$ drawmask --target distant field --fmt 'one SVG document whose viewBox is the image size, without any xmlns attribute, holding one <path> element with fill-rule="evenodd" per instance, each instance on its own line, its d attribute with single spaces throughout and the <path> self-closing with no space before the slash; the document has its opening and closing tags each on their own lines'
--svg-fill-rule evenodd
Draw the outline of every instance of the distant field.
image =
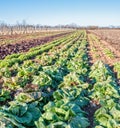
<svg viewBox="0 0 120 128">
<path fill-rule="evenodd" d="M 10 55 L 6 55 L 3 59 L 0 60 L 0 107 L 0 128 L 68 128 L 120 128 L 120 52 L 105 38 L 110 38 L 114 43 L 113 39 L 118 40 L 116 36 L 112 37 L 108 34 L 110 33 L 113 35 L 114 31 L 103 30 L 97 31 L 77 30 L 73 32 L 59 33 L 60 34 L 50 36 L 50 40 L 48 41 L 48 37 L 43 39 L 46 39 L 49 43 L 45 43 L 36 45 L 32 45 L 26 52 L 20 51 L 16 53 Z M 117 35 L 119 31 L 115 31 Z M 1 55 L 5 55 L 4 51 Z M 102 36 L 98 35 L 102 33 Z M 33 40 L 34 43 L 37 40 Z"/>
<path fill-rule="evenodd" d="M 115 49 L 120 51 L 120 29 L 103 29 L 101 30 L 91 30 L 91 32 L 95 33 L 97 35 L 102 39 L 108 42 L 109 42 L 109 44 L 115 48 Z"/>
<path fill-rule="evenodd" d="M 6 58 L 5 57 L 5 56 L 15 53 L 25 52 L 29 50 L 30 48 L 40 45 L 44 44 L 58 38 L 63 36 L 72 32 L 73 31 L 58 31 L 60 32 L 56 31 L 58 32 L 52 31 L 54 32 L 44 32 L 38 33 L 28 34 L 16 35 L 6 36 L 2 36 L 1 41 L 2 39 L 2 44 L 0 46 L 0 59 Z"/>
<path fill-rule="evenodd" d="M 39 39 L 45 37 L 55 35 L 60 33 L 64 33 L 66 31 L 56 31 L 50 30 L 52 31 L 48 30 L 50 31 L 46 30 L 47 31 L 43 30 L 45 31 L 42 30 L 41 32 L 30 33 L 26 34 L 20 34 L 6 35 L 0 35 L 0 45 L 9 44 L 15 43 L 28 40 L 34 39 L 38 39 L 39 37 Z"/>
</svg>

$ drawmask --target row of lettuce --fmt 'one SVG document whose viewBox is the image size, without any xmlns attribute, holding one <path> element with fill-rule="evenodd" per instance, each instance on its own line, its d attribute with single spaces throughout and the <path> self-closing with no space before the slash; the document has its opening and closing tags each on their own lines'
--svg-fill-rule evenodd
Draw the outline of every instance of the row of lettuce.
<svg viewBox="0 0 120 128">
<path fill-rule="evenodd" d="M 96 111 L 94 115 L 95 119 L 95 124 L 97 124 L 96 128 L 119 128 L 120 126 L 120 115 L 119 117 L 120 111 L 120 89 L 117 83 L 117 79 L 115 78 L 115 74 L 110 70 L 109 66 L 100 61 L 97 61 L 91 68 L 91 73 L 90 71 L 89 76 L 92 80 L 92 90 L 90 90 L 90 98 L 95 99 L 92 101 L 95 105 L 99 105 L 100 108 Z M 96 48 L 93 44 L 99 44 L 99 46 L 102 45 L 95 35 L 91 34 L 89 36 L 90 43 L 91 43 L 93 47 L 91 48 L 93 52 L 97 59 L 99 59 L 99 56 L 97 56 L 97 52 L 98 52 Z M 113 51 L 106 50 L 107 49 L 103 46 L 101 46 L 104 50 L 103 52 L 107 55 L 106 56 L 112 59 L 116 58 L 115 57 L 112 52 Z M 119 62 L 117 63 L 115 63 L 113 67 L 114 71 L 116 71 L 118 80 L 120 77 L 120 66 Z"/>
<path fill-rule="evenodd" d="M 11 96 L 12 94 L 10 93 L 14 93 L 20 90 L 25 90 L 25 87 L 27 90 L 27 85 L 28 87 L 30 83 L 35 84 L 39 82 L 40 87 L 41 86 L 45 85 L 45 82 L 48 81 L 48 85 L 50 81 L 51 81 L 49 77 L 43 72 L 42 73 L 43 68 L 45 71 L 45 66 L 52 65 L 54 66 L 52 67 L 57 67 L 53 64 L 56 63 L 54 62 L 61 63 L 62 60 L 65 61 L 63 57 L 70 53 L 66 50 L 71 48 L 73 43 L 78 37 L 74 38 L 76 39 L 71 39 L 71 35 L 70 37 L 68 37 L 67 41 L 64 42 L 58 47 L 57 46 L 54 47 L 48 51 L 41 54 L 40 54 L 33 59 L 27 60 L 22 63 L 17 63 L 17 62 L 11 66 L 6 65 L 6 66 L 0 69 L 0 74 L 2 82 L 0 83 L 2 84 L 0 100 L 2 102 L 3 100 L 3 102 L 7 100 L 12 98 Z M 46 67 L 46 70 L 50 69 L 48 68 L 50 67 Z M 41 48 L 40 48 L 37 50 L 41 50 Z M 37 85 L 35 89 L 38 88 Z M 29 89 L 34 89 L 34 87 Z M 48 54 L 51 53 L 51 55 Z M 59 48 L 60 47 L 61 45 L 61 48 Z M 60 52 L 61 54 L 58 53 Z M 7 59 L 3 60 L 4 61 Z M 61 40 L 63 40 L 62 38 Z M 44 79 L 46 80 L 43 80 Z"/>
<path fill-rule="evenodd" d="M 90 97 L 100 105 L 100 108 L 96 111 L 94 117 L 95 115 L 95 124 L 97 124 L 96 128 L 119 128 L 120 126 L 120 89 L 116 82 L 115 76 L 114 75 L 108 66 L 108 65 L 103 64 L 101 61 L 98 61 L 92 66 L 91 71 L 89 75 L 91 75 L 88 77 L 92 78 L 93 82 L 93 86 L 91 92 Z"/>
<path fill-rule="evenodd" d="M 48 102 L 51 99 L 51 94 L 55 90 L 55 88 L 57 88 L 57 86 L 60 83 L 60 81 L 62 81 L 64 76 L 70 72 L 67 70 L 67 64 L 69 62 L 69 60 L 71 60 L 72 57 L 74 57 L 74 55 L 76 54 L 77 51 L 78 51 L 78 47 L 79 47 L 79 45 L 81 44 L 81 41 L 78 40 L 78 42 L 74 42 L 72 41 L 72 44 L 71 47 L 67 47 L 68 49 L 66 50 L 63 53 L 61 52 L 61 53 L 57 61 L 56 62 L 55 64 L 47 66 L 40 67 L 39 70 L 37 69 L 35 71 L 34 70 L 27 70 L 28 72 L 25 72 L 24 73 L 22 72 L 22 75 L 25 75 L 30 77 L 33 76 L 33 73 L 36 73 L 37 70 L 41 76 L 35 74 L 37 78 L 36 78 L 36 81 L 37 83 L 33 84 L 32 86 L 35 86 L 30 88 L 30 86 L 26 87 L 27 90 L 25 90 L 25 88 L 22 91 L 24 90 L 25 92 L 23 92 L 19 94 L 19 91 L 21 91 L 20 89 L 16 88 L 16 85 L 13 85 L 13 83 L 12 84 L 13 87 L 15 87 L 14 89 L 16 89 L 18 91 L 18 95 L 15 97 L 15 101 L 9 103 L 10 105 L 9 107 L 3 107 L 1 108 L 1 125 L 2 127 L 27 127 L 26 122 L 28 122 L 29 125 L 33 125 L 34 124 L 34 116 L 36 120 L 37 117 L 36 115 L 31 115 L 37 113 L 35 111 L 39 112 L 35 108 L 31 108 L 33 110 L 33 112 L 31 112 L 31 114 L 29 113 L 29 114 L 26 113 L 27 110 L 29 110 L 29 102 L 31 102 L 31 99 L 32 101 L 35 101 L 30 105 L 32 107 L 32 104 L 36 104 L 36 99 L 37 101 L 40 105 L 44 105 L 44 103 Z M 26 67 L 33 66 L 31 62 L 28 65 L 25 64 Z M 4 75 L 4 73 L 3 74 L 5 77 L 8 77 L 8 78 L 11 77 L 11 73 L 10 76 L 8 74 L 10 73 L 6 73 L 8 76 Z M 29 116 L 33 117 L 31 121 L 29 120 L 30 118 Z M 11 88 L 10 83 L 8 83 L 8 86 L 10 86 L 9 88 Z M 25 102 L 26 105 L 24 107 L 23 102 Z M 23 110 L 24 112 L 20 114 L 19 112 L 21 112 Z M 34 92 L 30 92 L 33 91 L 33 89 L 35 89 Z M 35 105 L 33 105 L 33 107 L 36 107 Z M 25 107 L 26 111 L 24 110 Z M 36 66 L 38 68 L 38 65 Z M 32 89 L 32 90 L 29 90 L 29 89 Z M 41 106 L 41 108 L 43 107 Z M 21 121 L 23 121 L 22 123 Z M 76 40 L 73 40 L 76 41 Z M 23 64 L 22 67 L 23 67 Z M 10 67 L 8 68 L 9 69 Z M 3 84 L 4 85 L 5 83 Z M 28 104 L 27 104 L 28 101 Z M 31 65 L 30 64 L 31 63 Z M 34 80 L 35 81 L 35 79 Z M 36 89 L 37 88 L 37 90 Z M 26 107 L 27 106 L 27 108 Z"/>
<path fill-rule="evenodd" d="M 111 65 L 113 65 L 113 69 L 115 73 L 116 71 L 116 75 L 119 81 L 120 79 L 120 63 L 117 58 L 117 57 L 113 51 L 105 46 L 105 45 L 102 44 L 98 38 L 98 37 L 93 34 L 88 34 L 89 43 L 91 44 L 91 51 L 93 52 L 93 56 L 95 59 L 99 59 L 101 56 L 99 53 L 98 49 L 95 47 L 99 45 L 102 49 L 103 50 L 99 52 L 103 52 L 103 57 L 105 55 L 109 62 L 110 61 L 112 60 L 114 62 L 115 59 L 115 63 Z"/>
<path fill-rule="evenodd" d="M 5 105 L 0 108 L 0 126 L 3 128 L 27 128 L 31 127 L 36 128 L 86 128 L 91 126 L 91 123 L 89 119 L 90 114 L 84 109 L 88 106 L 90 106 L 92 110 L 94 106 L 100 108 L 95 112 L 94 117 L 94 123 L 93 127 L 98 128 L 114 128 L 120 127 L 120 94 L 120 90 L 116 83 L 116 80 L 114 76 L 109 67 L 100 61 L 94 63 L 92 67 L 90 67 L 87 52 L 87 47 L 88 43 L 86 40 L 86 34 L 83 30 L 82 32 L 78 32 L 73 35 L 66 37 L 66 40 L 61 39 L 61 43 L 43 53 L 36 56 L 37 57 L 30 58 L 22 63 L 13 64 L 10 68 L 7 64 L 7 73 L 5 73 L 6 70 L 2 70 L 2 77 L 4 80 L 2 87 L 7 91 L 10 89 L 15 90 L 15 96 L 9 104 Z M 5 79 L 13 79 L 12 83 L 5 83 Z M 22 78 L 22 81 L 16 83 L 16 77 Z M 42 48 L 38 47 L 30 51 L 34 51 L 39 50 Z M 15 73 L 10 74 L 12 69 Z M 13 66 L 15 69 L 13 70 Z"/>
</svg>

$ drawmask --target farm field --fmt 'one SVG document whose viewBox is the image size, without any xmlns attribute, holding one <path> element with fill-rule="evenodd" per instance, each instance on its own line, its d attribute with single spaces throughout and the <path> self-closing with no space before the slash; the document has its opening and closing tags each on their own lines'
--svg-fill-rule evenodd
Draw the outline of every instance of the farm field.
<svg viewBox="0 0 120 128">
<path fill-rule="evenodd" d="M 39 32 L 27 33 L 19 34 L 5 35 L 0 35 L 0 45 L 9 44 L 11 44 L 26 40 L 35 39 L 42 38 L 43 37 L 55 35 L 60 33 L 64 33 L 66 31 L 59 31 L 55 30 L 57 31 L 51 30 L 42 30 Z"/>
<path fill-rule="evenodd" d="M 18 50 L 18 53 L 12 52 L 15 54 L 8 55 L 1 52 L 1 56 L 5 56 L 0 60 L 0 123 L 0 128 L 120 128 L 120 52 L 111 42 L 114 40 L 118 48 L 119 44 L 118 38 L 114 36 L 114 39 L 109 40 L 109 34 L 105 32 L 104 34 L 100 35 L 100 32 L 105 30 L 92 30 L 88 31 L 82 30 L 77 30 L 73 32 L 56 33 L 58 34 L 52 35 L 54 38 L 48 40 L 44 43 L 37 43 L 37 45 L 33 45 L 23 52 L 25 50 Z M 117 30 L 117 34 L 119 35 L 119 32 Z M 32 43 L 36 42 L 34 39 Z M 111 29 L 109 33 L 112 33 Z M 12 46 L 15 44 L 11 44 Z"/>
<path fill-rule="evenodd" d="M 38 46 L 38 45 L 46 43 L 51 41 L 55 39 L 65 35 L 66 34 L 68 34 L 72 31 L 64 32 L 66 31 L 62 32 L 63 31 L 56 32 L 52 31 L 54 32 L 43 32 L 39 33 L 27 34 L 18 35 L 4 36 L 5 35 L 1 36 L 0 45 L 0 59 L 2 59 L 6 57 L 8 55 L 15 53 L 25 52 L 29 50 L 32 47 Z"/>
<path fill-rule="evenodd" d="M 120 45 L 120 29 L 103 29 L 99 30 L 91 30 L 89 31 L 95 34 L 98 36 L 99 36 L 99 38 L 106 41 L 113 47 L 117 50 L 120 51 L 120 47 L 119 49 Z"/>
<path fill-rule="evenodd" d="M 92 57 L 93 61 L 99 60 L 99 59 L 103 61 L 105 63 L 110 65 L 108 66 L 110 66 L 112 70 L 114 70 L 115 73 L 118 79 L 119 84 L 120 83 L 119 81 L 120 77 L 120 73 L 119 69 L 120 65 L 120 59 L 119 42 L 120 42 L 119 38 L 120 30 L 116 30 L 112 29 L 114 30 L 92 30 L 88 31 L 88 39 L 90 47 L 90 56 Z"/>
</svg>

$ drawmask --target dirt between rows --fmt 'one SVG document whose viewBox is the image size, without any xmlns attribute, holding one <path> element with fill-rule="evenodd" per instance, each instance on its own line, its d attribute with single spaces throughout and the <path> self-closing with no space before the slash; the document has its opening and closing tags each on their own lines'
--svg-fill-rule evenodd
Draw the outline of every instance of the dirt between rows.
<svg viewBox="0 0 120 128">
<path fill-rule="evenodd" d="M 93 62 L 99 59 L 100 60 L 101 60 L 105 63 L 111 65 L 109 66 L 113 66 L 114 63 L 119 62 L 120 62 L 120 51 L 115 48 L 115 47 L 105 40 L 103 39 L 95 33 L 87 31 L 87 34 L 91 34 L 91 33 L 95 35 L 99 41 L 99 43 L 98 43 L 94 41 L 93 40 L 93 45 L 94 45 L 93 47 L 90 43 L 90 53 L 92 57 L 92 60 Z M 111 58 L 107 56 L 104 52 L 104 51 L 106 48 L 110 50 L 111 50 L 111 52 L 116 56 L 113 58 Z M 91 48 L 94 47 L 97 49 L 97 53 L 101 56 L 100 57 L 96 59 L 97 58 L 93 57 L 95 53 L 91 52 Z M 89 43 L 89 38 L 88 41 Z"/>
<path fill-rule="evenodd" d="M 59 38 L 57 37 L 62 37 L 63 36 L 72 33 L 70 32 L 64 32 L 66 33 L 62 33 L 46 37 L 38 39 L 26 40 L 19 42 L 18 42 L 14 44 L 5 44 L 0 46 L 0 59 L 3 59 L 8 55 L 15 53 L 26 52 L 31 48 L 39 45 L 44 44 L 48 42 L 53 41 L 53 40 Z"/>
<path fill-rule="evenodd" d="M 111 30 L 107 29 L 109 30 L 88 30 L 87 33 L 92 33 L 97 36 L 100 40 L 107 42 L 108 45 L 111 46 L 111 47 L 119 52 L 120 52 L 120 47 L 119 49 L 120 45 L 120 30 L 119 29 L 117 30 L 113 30 L 115 29 Z"/>
</svg>

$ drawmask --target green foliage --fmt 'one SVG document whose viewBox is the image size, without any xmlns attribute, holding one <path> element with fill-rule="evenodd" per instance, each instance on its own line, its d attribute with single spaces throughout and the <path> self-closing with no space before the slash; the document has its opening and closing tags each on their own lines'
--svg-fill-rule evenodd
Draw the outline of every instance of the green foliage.
<svg viewBox="0 0 120 128">
<path fill-rule="evenodd" d="M 117 77 L 119 80 L 120 76 L 120 62 L 118 62 L 114 64 L 114 70 L 115 70 L 117 74 Z"/>
<path fill-rule="evenodd" d="M 82 99 L 83 103 L 84 102 L 82 106 L 81 103 L 76 102 L 76 100 L 79 101 L 81 100 L 80 93 L 81 93 L 81 89 L 75 88 L 64 88 L 59 90 L 58 90 L 53 94 L 54 98 L 54 102 L 50 102 L 46 105 L 44 106 L 43 110 L 45 111 L 39 119 L 39 120 L 35 122 L 37 128 L 41 127 L 45 128 L 54 127 L 58 127 L 69 128 L 67 127 L 74 128 L 82 128 L 80 127 L 86 128 L 90 125 L 88 119 L 86 117 L 87 113 L 86 113 L 80 108 L 88 104 L 88 100 Z"/>
<path fill-rule="evenodd" d="M 111 58 L 115 58 L 115 56 L 113 52 L 109 49 L 105 49 L 104 51 L 107 56 Z"/>
<path fill-rule="evenodd" d="M 110 109 L 109 109 L 102 107 L 95 112 L 95 118 L 97 122 L 96 123 L 104 127 L 109 128 L 119 128 L 120 126 L 120 119 L 119 121 L 120 117 L 120 106 L 115 104 L 114 102 L 114 106 Z"/>
<path fill-rule="evenodd" d="M 96 100 L 100 103 L 101 107 L 96 111 L 94 115 L 95 117 L 95 121 L 96 127 L 94 128 L 119 128 L 120 126 L 120 115 L 119 117 L 120 109 L 120 92 L 119 88 L 116 83 L 115 79 L 111 71 L 108 66 L 105 66 L 101 61 L 97 61 L 92 67 L 92 71 L 90 73 L 90 77 L 93 78 L 94 78 L 94 84 L 95 82 L 93 89 L 92 88 L 90 97 L 95 100 Z"/>
<path fill-rule="evenodd" d="M 0 89 L 0 102 L 3 102 L 7 100 L 11 99 L 10 92 L 9 90 L 5 89 Z"/>
<path fill-rule="evenodd" d="M 89 75 L 90 78 L 94 79 L 94 81 L 99 81 L 100 82 L 105 81 L 112 78 L 113 76 L 112 72 L 111 72 L 110 68 L 101 61 L 96 61 L 98 62 L 95 62 L 91 68 L 91 71 Z"/>
<path fill-rule="evenodd" d="M 39 76 L 33 76 L 33 80 L 32 84 L 38 85 L 41 86 L 50 86 L 52 84 L 52 80 L 48 75 L 41 71 L 40 73 L 39 71 Z"/>
<path fill-rule="evenodd" d="M 20 94 L 16 99 L 16 101 L 14 101 L 10 102 L 10 107 L 6 108 L 2 107 L 4 108 L 0 109 L 0 121 L 1 125 L 6 126 L 4 127 L 8 127 L 11 126 L 12 128 L 17 127 L 22 128 L 29 127 L 33 127 L 35 125 L 34 122 L 34 121 L 38 120 L 39 116 L 40 118 L 41 113 L 37 102 L 30 103 L 26 103 L 26 102 L 31 101 L 31 97 L 25 94 Z M 9 123 L 6 123 L 7 122 Z"/>
<path fill-rule="evenodd" d="M 92 101 L 98 101 L 97 105 L 102 106 L 94 113 L 94 120 L 95 128 L 116 128 L 120 127 L 120 90 L 116 83 L 116 80 L 112 72 L 109 67 L 102 62 L 98 61 L 90 68 L 88 60 L 87 49 L 86 32 L 81 32 L 77 31 L 75 35 L 54 41 L 49 44 L 47 44 L 33 48 L 25 54 L 17 54 L 8 56 L 5 60 L 0 61 L 0 78 L 5 82 L 1 84 L 0 95 L 0 99 L 1 103 L 11 99 L 11 93 L 14 98 L 13 100 L 7 104 L 9 106 L 2 106 L 0 109 L 0 127 L 5 128 L 86 128 L 90 126 L 90 122 L 88 119 L 88 114 L 85 110 L 87 106 L 92 105 Z M 119 64 L 116 64 L 114 68 L 119 71 Z M 93 40 L 98 41 L 96 37 Z M 90 79 L 91 85 L 88 84 Z"/>
</svg>

